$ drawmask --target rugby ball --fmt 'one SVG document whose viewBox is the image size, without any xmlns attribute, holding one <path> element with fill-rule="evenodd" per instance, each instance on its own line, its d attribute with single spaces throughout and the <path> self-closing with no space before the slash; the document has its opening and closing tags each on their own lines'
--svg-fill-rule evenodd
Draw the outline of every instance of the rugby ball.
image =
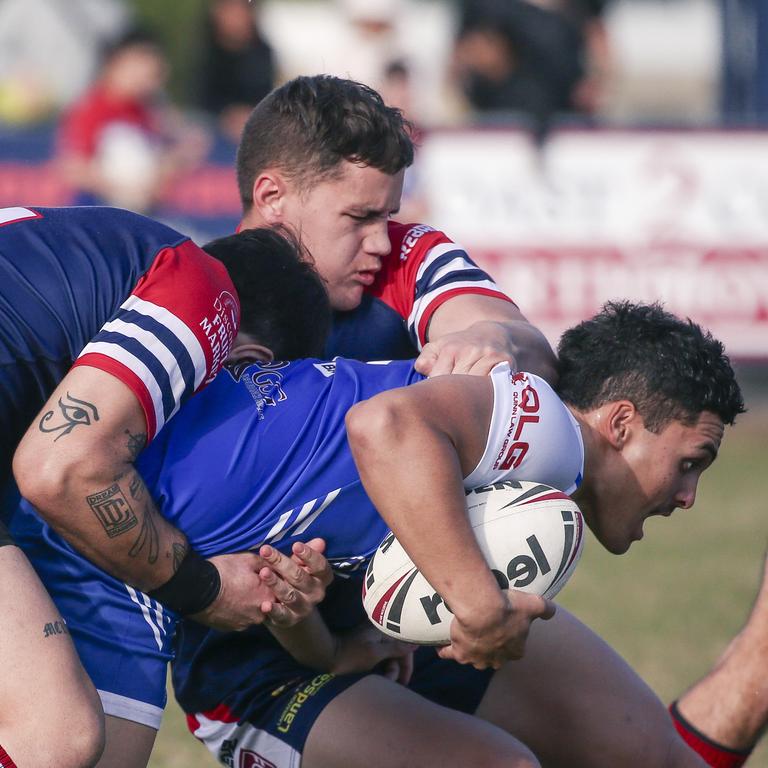
<svg viewBox="0 0 768 768">
<path fill-rule="evenodd" d="M 557 489 L 535 482 L 507 481 L 466 491 L 467 510 L 474 534 L 484 556 L 502 589 L 515 589 L 551 598 L 557 594 L 573 573 L 583 548 L 584 526 L 582 514 L 571 498 Z M 363 604 L 370 619 L 384 634 L 409 642 L 428 645 L 442 645 L 450 642 L 450 624 L 452 620 L 450 609 L 422 575 L 394 535 L 390 533 L 382 541 L 369 563 L 363 585 Z"/>
</svg>

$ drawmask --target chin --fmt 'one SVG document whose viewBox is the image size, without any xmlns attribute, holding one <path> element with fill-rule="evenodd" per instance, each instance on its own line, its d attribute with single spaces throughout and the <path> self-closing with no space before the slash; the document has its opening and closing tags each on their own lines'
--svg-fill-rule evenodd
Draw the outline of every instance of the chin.
<svg viewBox="0 0 768 768">
<path fill-rule="evenodd" d="M 333 296 L 331 301 L 333 310 L 342 312 L 354 310 L 358 308 L 362 301 L 363 294 L 362 291 Z"/>
</svg>

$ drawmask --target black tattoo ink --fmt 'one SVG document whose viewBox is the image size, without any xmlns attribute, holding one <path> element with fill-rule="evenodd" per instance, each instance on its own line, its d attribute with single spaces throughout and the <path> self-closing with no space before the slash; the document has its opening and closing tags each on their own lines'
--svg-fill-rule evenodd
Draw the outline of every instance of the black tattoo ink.
<svg viewBox="0 0 768 768">
<path fill-rule="evenodd" d="M 173 560 L 173 573 L 177 572 L 188 551 L 188 545 L 176 542 L 172 544 Z"/>
<path fill-rule="evenodd" d="M 147 560 L 151 565 L 157 561 L 159 549 L 159 535 L 154 516 L 152 513 L 152 506 L 149 501 L 144 508 L 142 524 L 140 532 L 128 554 L 132 557 L 136 557 L 146 546 L 148 549 Z"/>
<path fill-rule="evenodd" d="M 132 499 L 136 501 L 141 500 L 145 493 L 146 489 L 143 480 L 139 474 L 134 472 L 133 476 L 129 479 L 129 492 Z"/>
<path fill-rule="evenodd" d="M 66 622 L 62 619 L 46 623 L 43 628 L 44 636 L 46 638 L 55 635 L 68 635 L 69 632 L 66 626 Z"/>
<path fill-rule="evenodd" d="M 62 422 L 49 427 L 49 423 L 55 416 L 55 411 L 51 410 L 44 414 L 40 420 L 38 427 L 42 433 L 61 432 L 55 437 L 54 442 L 63 436 L 67 435 L 76 427 L 81 425 L 87 426 L 99 420 L 98 411 L 94 404 L 75 398 L 68 391 L 66 396 L 58 401 Z"/>
<path fill-rule="evenodd" d="M 110 487 L 92 495 L 86 497 L 87 502 L 103 526 L 109 538 L 113 538 L 133 528 L 138 524 L 138 520 L 119 486 L 115 484 Z"/>
<path fill-rule="evenodd" d="M 138 456 L 147 444 L 147 437 L 145 433 L 132 434 L 129 430 L 125 430 L 125 432 L 128 436 L 127 443 L 129 454 L 129 461 L 133 462 Z"/>
</svg>

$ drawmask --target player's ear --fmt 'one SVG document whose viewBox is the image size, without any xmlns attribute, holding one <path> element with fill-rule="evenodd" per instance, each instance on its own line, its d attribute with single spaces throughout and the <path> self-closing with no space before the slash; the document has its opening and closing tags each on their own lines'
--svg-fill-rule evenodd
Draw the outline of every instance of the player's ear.
<svg viewBox="0 0 768 768">
<path fill-rule="evenodd" d="M 620 400 L 606 404 L 601 426 L 604 436 L 613 447 L 621 451 L 631 437 L 634 430 L 642 426 L 642 420 L 634 404 L 628 400 Z"/>
<path fill-rule="evenodd" d="M 246 334 L 239 333 L 234 342 L 227 359 L 226 364 L 270 362 L 274 359 L 274 354 L 269 348 L 256 342 Z"/>
<path fill-rule="evenodd" d="M 271 226 L 282 224 L 284 220 L 285 197 L 289 186 L 283 174 L 277 169 L 266 169 L 255 178 L 253 188 L 253 207 L 265 224 Z"/>
</svg>

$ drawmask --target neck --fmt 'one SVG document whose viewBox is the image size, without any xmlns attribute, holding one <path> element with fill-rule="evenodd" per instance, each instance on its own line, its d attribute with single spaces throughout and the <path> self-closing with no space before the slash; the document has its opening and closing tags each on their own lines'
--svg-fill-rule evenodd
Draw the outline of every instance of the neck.
<svg viewBox="0 0 768 768">
<path fill-rule="evenodd" d="M 599 493 L 600 477 L 599 469 L 600 457 L 604 449 L 601 436 L 594 423 L 595 413 L 585 413 L 572 406 L 568 405 L 568 409 L 579 424 L 584 448 L 584 463 L 582 483 L 572 495 L 573 499 L 578 504 L 588 523 L 592 516 L 592 511 Z"/>
<path fill-rule="evenodd" d="M 266 226 L 264 219 L 260 216 L 255 207 L 252 207 L 243 213 L 240 225 L 239 230 L 257 228 Z"/>
</svg>

